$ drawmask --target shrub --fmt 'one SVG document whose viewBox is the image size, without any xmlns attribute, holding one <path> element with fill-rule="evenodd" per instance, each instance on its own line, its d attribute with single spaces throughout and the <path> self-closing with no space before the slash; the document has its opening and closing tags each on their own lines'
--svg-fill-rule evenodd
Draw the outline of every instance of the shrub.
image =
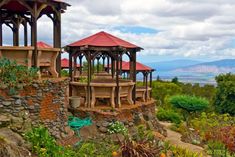
<svg viewBox="0 0 235 157">
<path fill-rule="evenodd" d="M 171 147 L 172 152 L 174 157 L 202 157 L 204 156 L 200 153 L 196 153 L 192 152 L 187 149 L 185 149 L 178 147 L 173 147 L 175 146 Z"/>
<path fill-rule="evenodd" d="M 32 151 L 38 155 L 40 157 L 67 157 L 67 156 L 71 157 L 75 157 L 75 152 L 70 148 L 69 147 L 67 148 L 57 145 L 55 140 L 49 133 L 47 129 L 42 126 L 40 126 L 36 128 L 33 128 L 30 132 L 26 133 L 25 137 L 32 145 Z"/>
<path fill-rule="evenodd" d="M 182 116 L 178 113 L 175 111 L 171 109 L 169 109 L 159 108 L 157 112 L 157 114 L 156 114 L 158 119 L 164 121 L 168 121 L 172 122 L 176 124 L 179 124 L 181 122 L 182 118 Z"/>
<path fill-rule="evenodd" d="M 215 101 L 215 105 L 218 112 L 223 113 L 228 113 L 232 115 L 235 115 L 235 74 L 232 74 L 231 73 L 224 75 L 220 75 L 216 77 L 217 85 L 217 91 Z"/>
<path fill-rule="evenodd" d="M 9 90 L 9 94 L 14 95 L 12 94 L 16 94 L 16 89 L 19 88 L 20 84 L 29 84 L 35 79 L 36 79 L 38 75 L 37 76 L 38 69 L 36 68 L 29 68 L 25 66 L 21 65 L 17 65 L 15 61 L 10 61 L 9 59 L 3 58 L 4 59 L 0 59 L 0 85 L 4 85 L 7 86 Z"/>
<path fill-rule="evenodd" d="M 178 95 L 176 96 L 172 96 L 170 99 L 170 103 L 173 104 L 174 107 L 182 109 L 187 111 L 188 112 L 192 112 L 201 111 L 207 108 L 209 104 L 209 103 L 206 99 L 193 96 L 182 95 Z"/>
<path fill-rule="evenodd" d="M 108 128 L 108 132 L 111 134 L 118 133 L 122 133 L 120 134 L 126 135 L 128 132 L 127 128 L 124 126 L 124 124 L 118 121 L 114 122 L 113 122 L 109 124 Z"/>
<path fill-rule="evenodd" d="M 66 70 L 61 70 L 61 76 L 64 77 L 68 77 L 69 76 L 69 72 Z"/>
</svg>

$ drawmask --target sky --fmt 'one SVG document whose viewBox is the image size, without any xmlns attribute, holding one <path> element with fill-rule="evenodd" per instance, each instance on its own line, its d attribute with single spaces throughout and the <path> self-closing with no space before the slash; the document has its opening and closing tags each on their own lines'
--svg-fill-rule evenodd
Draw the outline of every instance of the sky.
<svg viewBox="0 0 235 157">
<path fill-rule="evenodd" d="M 105 31 L 119 37 L 124 39 L 144 48 L 144 50 L 138 53 L 138 60 L 145 63 L 168 60 L 183 59 L 191 59 L 205 61 L 209 61 L 230 58 L 235 58 L 235 18 L 234 14 L 235 8 L 235 0 L 64 0 L 71 5 L 62 16 L 62 45 L 64 46 L 100 31 Z M 42 17 L 39 21 L 38 26 L 38 40 L 42 40 L 50 44 L 52 43 L 52 23 L 50 19 L 46 17 Z M 4 26 L 4 38 L 5 44 L 10 44 L 12 40 L 10 30 Z M 21 28 L 21 35 L 23 33 Z"/>
</svg>

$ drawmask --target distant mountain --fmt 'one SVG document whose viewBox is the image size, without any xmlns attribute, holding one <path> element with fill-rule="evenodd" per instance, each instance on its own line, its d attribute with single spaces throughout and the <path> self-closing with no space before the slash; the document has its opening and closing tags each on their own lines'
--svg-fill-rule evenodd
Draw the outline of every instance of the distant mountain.
<svg viewBox="0 0 235 157">
<path fill-rule="evenodd" d="M 158 71 L 170 71 L 176 69 L 182 68 L 194 65 L 202 63 L 201 61 L 193 60 L 174 60 L 170 61 L 163 61 L 159 62 L 147 63 L 147 65 L 157 70 Z"/>
<path fill-rule="evenodd" d="M 210 73 L 217 74 L 222 73 L 235 72 L 235 59 L 223 59 L 225 60 L 220 60 L 211 62 L 207 62 L 194 65 L 190 65 L 186 67 L 177 68 L 174 70 L 172 71 L 177 72 L 187 72 L 204 73 Z"/>
</svg>

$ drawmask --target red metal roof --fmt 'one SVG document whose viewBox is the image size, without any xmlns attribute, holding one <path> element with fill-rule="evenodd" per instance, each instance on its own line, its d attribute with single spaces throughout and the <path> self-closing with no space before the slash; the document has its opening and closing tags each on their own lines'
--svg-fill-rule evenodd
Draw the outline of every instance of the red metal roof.
<svg viewBox="0 0 235 157">
<path fill-rule="evenodd" d="M 152 71 L 153 69 L 141 63 L 137 62 L 136 63 L 136 71 Z M 122 70 L 129 71 L 130 69 L 130 63 L 128 62 L 124 63 L 122 65 Z"/>
<path fill-rule="evenodd" d="M 100 32 L 95 34 L 91 36 L 87 37 L 83 39 L 68 45 L 68 46 L 75 47 L 87 46 L 104 47 L 115 47 L 120 46 L 126 48 L 140 48 L 140 47 L 131 43 L 121 39 L 103 31 Z"/>
<path fill-rule="evenodd" d="M 64 57 L 61 61 L 61 67 L 64 68 L 69 68 L 69 60 L 65 58 Z M 77 63 L 77 67 L 80 67 L 79 63 L 78 65 Z M 71 64 L 74 65 L 74 62 Z"/>
<path fill-rule="evenodd" d="M 12 0 L 2 6 L 1 9 L 5 9 L 10 11 L 24 13 L 28 11 L 29 11 L 29 9 L 16 0 Z M 44 10 L 43 8 L 43 12 L 48 13 L 52 13 L 53 11 L 53 10 L 49 4 Z M 59 0 L 51 0 L 52 2 L 64 4 L 66 6 L 70 6 L 69 4 L 63 1 Z M 33 0 L 33 2 L 38 2 L 39 5 L 43 3 L 42 1 L 37 0 Z"/>
<path fill-rule="evenodd" d="M 37 43 L 37 47 L 40 48 L 54 48 L 52 46 L 44 42 L 40 41 L 38 42 Z"/>
</svg>

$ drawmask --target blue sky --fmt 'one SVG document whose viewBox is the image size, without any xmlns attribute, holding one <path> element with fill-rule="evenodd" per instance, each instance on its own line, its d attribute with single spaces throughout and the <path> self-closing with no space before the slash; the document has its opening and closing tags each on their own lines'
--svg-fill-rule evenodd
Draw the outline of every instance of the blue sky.
<svg viewBox="0 0 235 157">
<path fill-rule="evenodd" d="M 235 4 L 235 0 L 158 0 L 117 0 L 113 1 L 109 0 L 65 0 L 72 5 L 62 17 L 62 44 L 65 45 L 101 31 L 105 31 L 138 45 L 145 49 L 138 54 L 138 60 L 145 63 L 150 62 L 180 59 L 191 59 L 205 61 L 217 60 L 227 58 L 235 58 L 235 15 L 234 17 Z M 52 45 L 52 23 L 48 17 L 43 17 L 39 20 L 38 27 L 38 40 L 42 40 Z M 4 41 L 5 45 L 12 45 L 12 33 L 4 26 Z M 21 38 L 23 33 L 21 31 Z"/>
</svg>

